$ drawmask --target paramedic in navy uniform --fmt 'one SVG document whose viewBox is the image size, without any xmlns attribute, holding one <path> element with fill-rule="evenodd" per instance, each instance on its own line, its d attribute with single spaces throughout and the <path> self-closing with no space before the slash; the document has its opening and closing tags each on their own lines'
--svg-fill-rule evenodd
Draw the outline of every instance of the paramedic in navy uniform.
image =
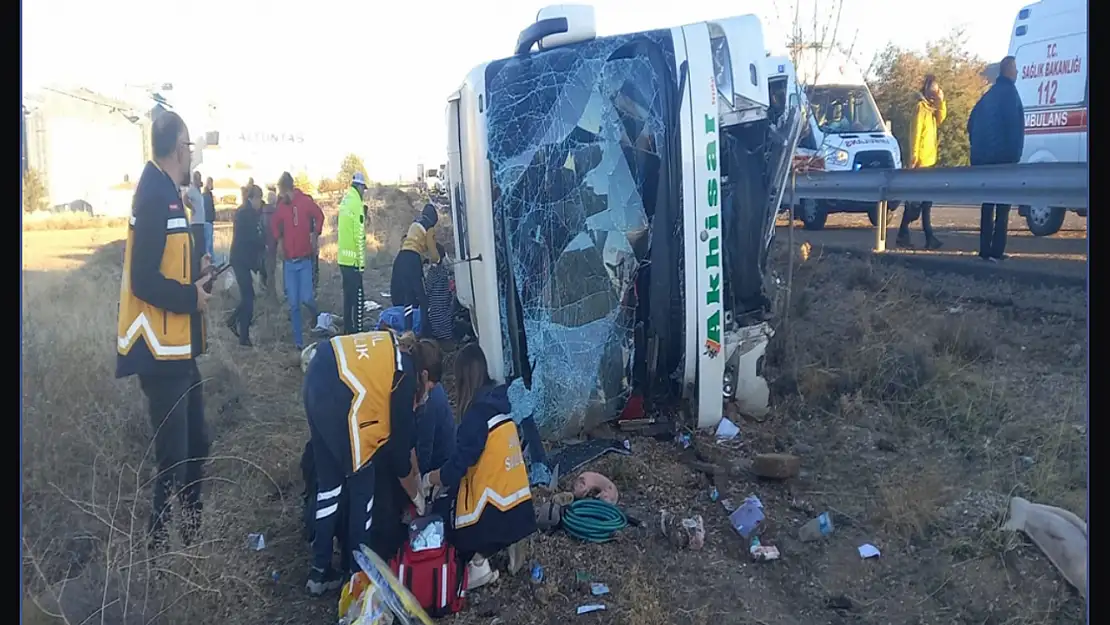
<svg viewBox="0 0 1110 625">
<path fill-rule="evenodd" d="M 347 537 L 339 542 L 349 551 L 364 543 L 387 562 L 395 556 L 408 535 L 401 516 L 411 501 L 421 515 L 424 509 L 415 450 L 415 410 L 427 393 L 428 384 L 417 381 L 427 378 L 429 352 L 426 345 L 398 338 L 390 331 L 374 331 L 338 336 L 305 349 L 301 359 L 306 373 L 303 392 L 317 479 L 313 561 L 306 588 L 309 593 L 317 596 L 342 586 L 341 573 L 332 568 L 333 540 L 344 524 L 339 517 L 346 510 Z"/>
<path fill-rule="evenodd" d="M 459 413 L 463 415 L 458 425 L 455 451 L 441 469 L 428 472 L 423 479 L 425 492 L 435 486 L 445 488 L 449 497 L 437 499 L 432 505 L 447 519 L 451 519 L 448 536 L 463 562 L 468 562 L 468 590 L 497 581 L 499 574 L 489 566 L 488 558 L 503 549 L 509 549 L 511 570 L 521 558 L 519 551 L 520 542 L 536 531 L 534 510 L 517 427 L 511 417 L 506 385 L 496 385 L 489 377 L 486 357 L 480 347 L 472 342 L 460 351 L 455 362 L 455 378 Z"/>
</svg>

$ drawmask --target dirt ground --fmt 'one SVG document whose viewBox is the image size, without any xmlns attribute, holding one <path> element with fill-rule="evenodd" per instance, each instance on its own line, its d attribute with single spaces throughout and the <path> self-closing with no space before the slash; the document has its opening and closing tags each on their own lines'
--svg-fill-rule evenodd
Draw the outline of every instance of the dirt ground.
<svg viewBox="0 0 1110 625">
<path fill-rule="evenodd" d="M 545 570 L 544 584 L 532 584 L 526 571 L 472 594 L 469 610 L 442 623 L 526 625 L 582 621 L 646 625 L 674 623 L 829 624 L 1070 624 L 1083 622 L 1083 602 L 1030 541 L 998 530 L 1011 494 L 1064 507 L 1086 517 L 1086 296 L 1082 289 L 1028 285 L 891 266 L 812 247 L 790 251 L 779 237 L 775 264 L 785 273 L 787 254 L 796 254 L 790 301 L 783 295 L 765 371 L 772 384 L 772 413 L 760 422 L 738 417 L 739 439 L 723 445 L 699 433 L 690 452 L 674 442 L 631 437 L 631 456 L 608 456 L 587 467 L 610 476 L 621 491 L 621 506 L 646 523 L 603 545 L 581 544 L 559 532 L 532 537 L 530 554 Z M 207 467 L 203 542 L 156 556 L 146 553 L 142 536 L 149 498 L 149 429 L 137 383 L 113 379 L 113 338 L 121 252 L 117 241 L 74 263 L 60 238 L 41 245 L 26 236 L 24 307 L 23 537 L 26 623 L 63 622 L 46 615 L 64 610 L 71 624 L 103 613 L 105 623 L 321 624 L 334 622 L 336 599 L 310 600 L 302 593 L 309 551 L 300 539 L 300 452 L 306 438 L 297 351 L 292 347 L 284 305 L 264 295 L 259 300 L 253 350 L 241 349 L 219 321 L 236 296 L 222 294 L 211 316 L 212 346 L 202 365 L 213 458 Z M 374 207 L 366 295 L 380 302 L 400 233 L 414 215 L 411 197 L 380 189 Z M 759 496 L 769 520 L 762 542 L 780 548 L 781 560 L 753 564 L 720 503 L 710 500 L 711 478 L 690 466 L 693 455 L 724 469 L 713 479 L 721 497 L 738 503 L 747 495 Z M 657 533 L 655 523 L 662 509 L 704 517 L 708 539 L 702 552 L 676 551 Z M 785 482 L 757 481 L 744 470 L 756 453 L 789 452 L 801 457 L 801 475 Z M 319 297 L 322 310 L 339 311 L 340 285 L 331 236 L 325 238 Z M 801 543 L 795 529 L 823 510 L 832 515 L 836 531 L 824 542 Z M 95 248 L 118 235 L 66 233 L 72 248 Z M 598 600 L 581 589 L 579 573 L 608 585 L 612 593 Z M 878 559 L 861 560 L 856 549 L 867 542 L 882 550 Z M 575 617 L 576 605 L 606 603 L 607 611 Z M 247 549 L 249 532 L 265 534 L 265 550 Z M 230 233 L 221 227 L 216 247 L 226 249 Z"/>
</svg>

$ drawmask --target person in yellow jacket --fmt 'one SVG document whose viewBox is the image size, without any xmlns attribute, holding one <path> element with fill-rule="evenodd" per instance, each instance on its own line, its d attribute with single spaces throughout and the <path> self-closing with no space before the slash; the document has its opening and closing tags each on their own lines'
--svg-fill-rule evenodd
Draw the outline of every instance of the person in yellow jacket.
<svg viewBox="0 0 1110 625">
<path fill-rule="evenodd" d="M 342 281 L 344 333 L 351 334 L 363 331 L 364 297 L 363 275 L 365 267 L 366 244 L 365 227 L 365 211 L 363 202 L 367 184 L 362 172 L 356 172 L 352 178 L 351 185 L 340 203 L 338 219 L 338 260 Z"/>
<path fill-rule="evenodd" d="M 455 450 L 440 469 L 427 473 L 422 479 L 423 490 L 446 489 L 447 496 L 433 501 L 433 509 L 449 521 L 448 539 L 455 547 L 462 561 L 469 563 L 469 590 L 496 581 L 500 575 L 489 566 L 488 558 L 504 549 L 509 549 L 511 570 L 519 558 L 517 548 L 521 541 L 536 531 L 535 515 L 519 433 L 512 418 L 506 385 L 497 385 L 489 378 L 487 360 L 480 346 L 472 342 L 460 351 L 455 360 L 455 380 L 458 402 L 458 414 L 462 414 L 457 430 Z"/>
<path fill-rule="evenodd" d="M 312 528 L 313 560 L 305 590 L 317 596 L 340 587 L 344 577 L 332 567 L 333 540 L 338 537 L 349 569 L 355 566 L 347 555 L 364 543 L 386 562 L 397 554 L 408 533 L 401 517 L 411 502 L 422 515 L 424 508 L 416 457 L 415 411 L 432 387 L 428 371 L 440 368 L 441 353 L 433 343 L 416 341 L 411 334 L 399 338 L 389 331 L 374 331 L 338 336 L 305 349 L 301 356 L 305 375 L 303 395 L 310 436 L 306 454 L 311 453 L 316 484 L 306 484 L 310 506 L 315 507 Z"/>
<path fill-rule="evenodd" d="M 418 307 L 421 311 L 422 321 L 427 319 L 428 306 L 424 282 L 423 264 L 426 262 L 439 263 L 442 256 L 441 247 L 436 243 L 434 228 L 438 221 L 438 213 L 434 205 L 428 203 L 424 207 L 418 219 L 411 224 L 393 264 L 390 289 L 392 305 L 404 308 L 405 330 L 412 330 L 414 326 L 413 310 Z M 430 323 L 423 321 L 421 325 L 421 334 L 427 335 Z"/>
<path fill-rule="evenodd" d="M 910 152 L 908 167 L 912 169 L 934 167 L 938 157 L 938 127 L 947 118 L 947 105 L 944 94 L 935 76 L 931 74 L 925 77 L 911 121 L 909 130 Z M 943 243 L 934 235 L 931 222 L 931 201 L 906 204 L 896 240 L 896 244 L 901 247 L 912 247 L 908 225 L 920 215 L 928 249 L 939 249 Z"/>
<path fill-rule="evenodd" d="M 186 543 L 193 538 L 201 510 L 202 465 L 210 447 L 205 430 L 201 379 L 195 359 L 206 350 L 205 310 L 208 302 L 211 278 L 209 257 L 199 254 L 190 226 L 190 214 L 181 195 L 181 186 L 189 184 L 192 145 L 185 122 L 174 112 L 163 112 L 154 119 L 151 129 L 153 161 L 146 164 L 135 190 L 125 246 L 118 312 L 116 378 L 137 376 L 147 401 L 154 434 L 154 450 L 158 471 L 153 488 L 153 508 L 150 523 L 151 537 L 156 545 L 166 540 L 164 517 L 171 500 L 178 497 L 183 524 L 179 528 Z"/>
</svg>

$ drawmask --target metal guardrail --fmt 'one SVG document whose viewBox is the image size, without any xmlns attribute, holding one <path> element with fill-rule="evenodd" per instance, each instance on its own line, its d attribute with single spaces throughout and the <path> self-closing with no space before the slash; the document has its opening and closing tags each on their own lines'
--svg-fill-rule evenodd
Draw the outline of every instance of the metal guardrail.
<svg viewBox="0 0 1110 625">
<path fill-rule="evenodd" d="M 1088 208 L 1089 168 L 1087 163 L 1039 163 L 1033 164 L 890 170 L 866 170 L 846 172 L 811 172 L 798 174 L 792 188 L 788 188 L 786 194 L 805 199 L 828 199 L 869 202 L 898 201 L 929 201 L 944 205 L 978 205 L 984 203 L 998 203 L 1016 205 L 1044 205 L 1076 209 Z"/>
</svg>

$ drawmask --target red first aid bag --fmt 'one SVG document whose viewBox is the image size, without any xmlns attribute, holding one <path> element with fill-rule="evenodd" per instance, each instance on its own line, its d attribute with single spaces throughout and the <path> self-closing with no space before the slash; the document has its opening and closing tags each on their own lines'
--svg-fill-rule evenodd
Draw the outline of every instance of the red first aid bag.
<svg viewBox="0 0 1110 625">
<path fill-rule="evenodd" d="M 431 547 L 419 545 L 415 538 L 428 524 L 438 523 L 442 529 L 443 522 L 438 516 L 414 520 L 410 525 L 410 539 L 405 542 L 400 552 L 390 563 L 391 568 L 398 579 L 411 593 L 430 616 L 437 618 L 459 612 L 465 607 L 467 578 L 467 568 L 464 563 L 460 562 L 455 549 L 441 537 L 437 546 Z M 441 528 L 439 535 L 444 535 Z"/>
</svg>

